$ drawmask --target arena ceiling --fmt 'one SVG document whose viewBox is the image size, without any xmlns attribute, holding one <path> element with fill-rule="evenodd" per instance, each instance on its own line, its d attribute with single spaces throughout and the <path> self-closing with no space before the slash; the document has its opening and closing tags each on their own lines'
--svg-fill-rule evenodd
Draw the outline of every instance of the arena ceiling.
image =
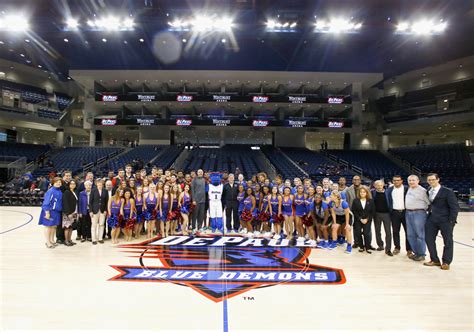
<svg viewBox="0 0 474 332">
<path fill-rule="evenodd" d="M 224 70 L 318 72 L 382 72 L 388 77 L 414 69 L 438 64 L 458 58 L 474 54 L 472 35 L 474 31 L 474 17 L 473 2 L 469 0 L 418 0 L 385 1 L 375 0 L 352 1 L 346 0 L 293 1 L 251 0 L 203 1 L 135 0 L 76 0 L 72 1 L 20 0 L 2 0 L 2 16 L 11 13 L 24 13 L 29 16 L 30 28 L 26 33 L 13 33 L 0 31 L 0 57 L 45 69 L 61 78 L 67 79 L 69 69 L 144 70 Z M 197 37 L 188 31 L 169 31 L 169 20 L 211 11 L 217 15 L 232 15 L 235 24 L 232 30 L 232 37 L 211 33 L 202 34 Z M 74 31 L 65 30 L 66 17 L 75 17 L 84 22 L 97 16 L 113 14 L 132 15 L 135 22 L 133 30 L 116 32 L 81 29 Z M 418 36 L 394 34 L 395 23 L 420 17 L 441 18 L 449 25 L 444 33 L 434 36 Z M 314 33 L 314 18 L 332 16 L 352 17 L 363 25 L 357 33 L 337 35 Z M 288 32 L 267 31 L 265 24 L 271 17 L 296 23 L 294 31 Z"/>
</svg>

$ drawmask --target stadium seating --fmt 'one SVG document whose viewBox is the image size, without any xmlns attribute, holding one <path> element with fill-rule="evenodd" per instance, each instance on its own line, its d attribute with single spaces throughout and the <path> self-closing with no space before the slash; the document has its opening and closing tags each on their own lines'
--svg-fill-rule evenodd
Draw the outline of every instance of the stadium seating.
<svg viewBox="0 0 474 332">
<path fill-rule="evenodd" d="M 120 168 L 124 168 L 126 164 L 129 164 L 133 162 L 133 160 L 141 160 L 145 165 L 153 159 L 162 152 L 165 146 L 153 145 L 143 145 L 132 149 L 127 152 L 108 161 L 105 167 L 102 167 L 105 171 L 112 170 L 116 171 Z"/>
<path fill-rule="evenodd" d="M 470 188 L 474 188 L 474 169 L 468 152 L 464 144 L 443 144 L 441 145 L 415 146 L 390 149 L 389 152 L 418 167 L 424 173 L 433 172 L 437 172 L 442 179 L 442 183 L 447 186 L 455 189 L 462 193 L 467 194 Z"/>
<path fill-rule="evenodd" d="M 9 156 L 26 157 L 28 162 L 36 160 L 40 155 L 46 152 L 50 149 L 49 146 L 45 145 L 23 144 L 19 143 L 0 142 L 0 156 Z"/>
<path fill-rule="evenodd" d="M 305 148 L 281 148 L 282 151 L 296 163 L 306 172 L 307 172 L 312 179 L 319 181 L 324 177 L 328 177 L 333 181 L 337 181 L 339 177 L 344 176 L 350 185 L 352 177 L 355 173 L 349 170 L 345 169 L 340 165 L 328 159 L 324 156 L 318 153 Z"/>
<path fill-rule="evenodd" d="M 201 168 L 206 171 L 220 171 L 235 172 L 236 168 L 237 168 L 247 177 L 257 174 L 261 169 L 258 168 L 257 164 L 263 167 L 263 161 L 258 161 L 258 153 L 250 149 L 250 145 L 227 145 L 220 149 L 210 148 L 196 148 L 192 150 L 185 162 L 184 167 L 185 171 L 194 170 Z"/>
<path fill-rule="evenodd" d="M 357 166 L 363 169 L 363 175 L 369 177 L 374 180 L 383 178 L 386 179 L 391 179 L 393 175 L 397 174 L 403 176 L 408 176 L 407 172 L 379 151 L 375 150 L 328 150 L 328 153 L 333 155 L 348 162 L 349 164 Z"/>
<path fill-rule="evenodd" d="M 286 179 L 292 179 L 295 177 L 305 178 L 305 174 L 292 163 L 282 152 L 282 151 L 273 147 L 265 147 L 261 149 L 267 157 L 274 166 L 278 172 L 280 174 Z"/>
<path fill-rule="evenodd" d="M 119 152 L 123 150 L 122 148 L 113 148 L 91 147 L 69 147 L 62 150 L 51 157 L 50 160 L 54 164 L 50 168 L 49 166 L 38 168 L 32 173 L 35 178 L 41 175 L 46 175 L 54 170 L 58 171 L 66 169 L 71 170 L 74 174 L 81 170 L 84 165 L 97 162 L 97 160 L 107 157 L 113 153 Z"/>
<path fill-rule="evenodd" d="M 154 161 L 153 165 L 163 169 L 167 169 L 171 166 L 181 153 L 183 149 L 184 148 L 179 146 L 173 145 L 172 145 L 165 148 L 158 158 Z"/>
</svg>

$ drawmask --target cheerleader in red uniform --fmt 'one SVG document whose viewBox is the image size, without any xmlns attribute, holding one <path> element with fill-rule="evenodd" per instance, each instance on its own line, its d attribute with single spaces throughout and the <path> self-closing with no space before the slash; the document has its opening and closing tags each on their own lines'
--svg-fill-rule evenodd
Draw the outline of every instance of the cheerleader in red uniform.
<svg viewBox="0 0 474 332">
<path fill-rule="evenodd" d="M 179 199 L 180 195 L 179 186 L 178 184 L 173 184 L 171 187 L 171 200 L 172 204 L 171 204 L 170 225 L 170 235 L 174 236 L 178 225 L 178 220 L 180 219 L 179 204 Z"/>
<path fill-rule="evenodd" d="M 123 219 L 121 227 L 125 237 L 125 241 L 128 242 L 132 240 L 132 231 L 134 227 L 136 220 L 136 212 L 135 201 L 132 196 L 132 192 L 128 187 L 124 192 L 124 201 L 121 207 L 121 214 L 123 217 Z"/>
<path fill-rule="evenodd" d="M 186 183 L 185 185 L 184 183 L 183 191 L 180 195 L 179 199 L 179 203 L 180 211 L 182 219 L 182 224 L 181 226 L 183 235 L 188 235 L 188 225 L 189 219 L 190 207 L 192 203 L 192 200 L 190 192 L 190 185 Z"/>
</svg>

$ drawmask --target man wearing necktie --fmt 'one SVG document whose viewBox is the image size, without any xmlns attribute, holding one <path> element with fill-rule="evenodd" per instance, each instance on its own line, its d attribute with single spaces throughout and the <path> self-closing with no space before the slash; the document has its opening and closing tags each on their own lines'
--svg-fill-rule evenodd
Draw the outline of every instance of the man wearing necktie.
<svg viewBox="0 0 474 332">
<path fill-rule="evenodd" d="M 459 211 L 459 205 L 456 197 L 453 191 L 440 185 L 440 180 L 438 174 L 434 173 L 430 173 L 427 178 L 430 188 L 428 192 L 428 196 L 431 203 L 427 220 L 425 227 L 425 238 L 431 260 L 423 265 L 427 266 L 441 266 L 441 269 L 448 270 L 453 258 L 453 228 L 456 223 L 457 215 Z M 442 263 L 439 258 L 436 247 L 436 238 L 439 230 L 443 238 L 444 246 L 442 258 Z"/>
</svg>

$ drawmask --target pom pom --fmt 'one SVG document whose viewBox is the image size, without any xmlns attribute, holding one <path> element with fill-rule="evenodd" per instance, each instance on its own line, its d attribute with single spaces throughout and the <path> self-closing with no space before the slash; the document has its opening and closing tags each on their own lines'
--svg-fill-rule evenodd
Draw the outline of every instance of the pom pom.
<svg viewBox="0 0 474 332">
<path fill-rule="evenodd" d="M 270 214 L 266 212 L 263 212 L 263 211 L 258 214 L 257 219 L 260 222 L 268 222 L 270 219 Z"/>
<path fill-rule="evenodd" d="M 135 223 L 136 223 L 136 219 L 134 218 L 130 218 L 126 220 L 125 224 L 125 228 L 127 229 L 131 229 L 133 228 Z"/>
<path fill-rule="evenodd" d="M 241 219 L 245 222 L 249 222 L 251 221 L 253 217 L 251 211 L 248 210 L 244 210 L 241 215 Z"/>
<path fill-rule="evenodd" d="M 310 216 L 306 215 L 302 217 L 302 221 L 305 226 L 309 227 L 313 226 L 313 220 L 312 216 Z"/>
<path fill-rule="evenodd" d="M 280 214 L 279 215 L 275 214 L 273 214 L 273 222 L 276 223 L 283 223 L 284 219 L 284 216 Z"/>
</svg>

